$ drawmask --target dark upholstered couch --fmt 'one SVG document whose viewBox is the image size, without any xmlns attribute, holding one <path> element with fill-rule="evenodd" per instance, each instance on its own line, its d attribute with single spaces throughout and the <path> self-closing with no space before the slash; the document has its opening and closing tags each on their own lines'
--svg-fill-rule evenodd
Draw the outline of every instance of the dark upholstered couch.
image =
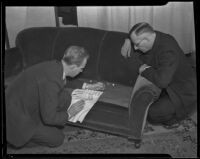
<svg viewBox="0 0 200 159">
<path fill-rule="evenodd" d="M 108 31 L 96 29 L 80 27 L 61 28 L 53 27 L 39 27 L 37 28 L 29 28 L 22 31 L 17 35 L 16 42 L 16 47 L 6 50 L 5 59 L 5 78 L 13 77 L 27 67 L 40 62 L 47 60 L 56 59 L 60 60 L 62 58 L 64 51 L 68 46 L 73 45 L 79 45 L 84 47 L 88 50 L 90 54 L 90 58 L 86 67 L 83 73 L 78 77 L 109 81 L 123 84 L 133 86 L 137 75 L 138 70 L 134 70 L 135 61 L 131 59 L 127 60 L 122 57 L 120 53 L 124 40 L 127 36 L 127 34 L 122 32 Z"/>
<path fill-rule="evenodd" d="M 135 64 L 133 60 L 127 60 L 122 57 L 120 53 L 124 40 L 127 35 L 126 33 L 102 30 L 89 28 L 77 27 L 64 28 L 50 27 L 40 27 L 38 28 L 32 28 L 26 29 L 22 31 L 17 35 L 16 42 L 16 48 L 7 49 L 5 59 L 5 78 L 13 77 L 21 71 L 26 68 L 34 64 L 47 60 L 56 59 L 60 60 L 63 56 L 64 51 L 68 46 L 73 45 L 79 45 L 84 47 L 88 50 L 90 54 L 90 58 L 84 72 L 77 77 L 109 81 L 118 83 L 126 85 L 133 85 L 137 76 L 137 70 L 134 70 L 134 64 Z"/>
<path fill-rule="evenodd" d="M 68 46 L 73 45 L 79 45 L 85 47 L 89 51 L 90 57 L 87 64 L 85 70 L 76 78 L 83 78 L 87 79 L 100 80 L 117 83 L 127 86 L 133 87 L 135 82 L 138 75 L 138 71 L 134 65 L 137 65 L 137 61 L 133 58 L 125 59 L 121 56 L 121 48 L 127 35 L 126 33 L 88 28 L 78 27 L 63 28 L 51 27 L 41 27 L 37 28 L 32 28 L 26 29 L 22 31 L 17 35 L 16 42 L 16 47 L 6 50 L 5 57 L 5 70 L 4 72 L 6 85 L 10 83 L 15 77 L 18 74 L 26 68 L 30 66 L 43 61 L 55 59 L 59 60 L 63 57 L 64 51 Z M 128 124 L 128 111 L 124 108 L 117 108 L 113 106 L 106 103 L 99 103 L 101 110 L 96 106 L 97 110 L 90 113 L 91 118 L 92 122 L 89 128 L 94 128 L 97 130 L 103 130 L 111 132 L 117 131 L 122 132 L 126 130 L 114 125 L 121 122 L 123 126 L 124 125 Z M 113 126 L 108 126 L 107 119 L 113 120 Z M 122 119 L 122 114 L 126 118 Z M 84 124 L 86 128 L 89 124 Z M 96 123 L 94 122 L 94 118 L 96 119 Z"/>
<path fill-rule="evenodd" d="M 78 27 L 61 28 L 53 27 L 37 27 L 35 28 L 29 28 L 22 31 L 17 35 L 16 42 L 16 47 L 6 50 L 5 59 L 5 75 L 4 73 L 6 79 L 11 79 L 20 72 L 24 69 L 34 64 L 44 61 L 54 59 L 61 59 L 66 48 L 71 45 L 79 45 L 84 47 L 88 50 L 90 54 L 90 58 L 83 73 L 82 73 L 76 78 L 86 78 L 114 82 L 129 86 L 133 86 L 139 71 L 135 69 L 134 65 L 138 63 L 132 59 L 125 59 L 120 55 L 121 48 L 127 35 L 127 34 L 122 32 L 108 31 L 90 28 Z"/>
<path fill-rule="evenodd" d="M 16 47 L 7 50 L 5 56 L 5 79 L 6 85 L 13 81 L 16 75 L 28 67 L 40 62 L 54 59 L 61 60 L 62 57 L 66 48 L 71 45 L 78 45 L 87 49 L 90 55 L 88 62 L 84 71 L 73 80 L 80 79 L 78 78 L 84 79 L 97 80 L 117 83 L 128 86 L 133 86 L 138 75 L 138 72 L 134 66 L 137 62 L 130 59 L 126 60 L 121 55 L 121 48 L 127 35 L 126 33 L 87 28 L 79 27 L 62 28 L 52 27 L 40 27 L 38 28 L 29 28 L 18 33 L 16 40 Z M 123 107 L 116 107 L 116 105 L 102 102 L 97 102 L 94 109 L 92 109 L 83 123 L 74 125 L 93 129 L 113 133 L 120 132 L 117 134 L 129 134 L 128 119 L 128 109 Z M 122 124 L 125 128 L 121 128 Z"/>
</svg>

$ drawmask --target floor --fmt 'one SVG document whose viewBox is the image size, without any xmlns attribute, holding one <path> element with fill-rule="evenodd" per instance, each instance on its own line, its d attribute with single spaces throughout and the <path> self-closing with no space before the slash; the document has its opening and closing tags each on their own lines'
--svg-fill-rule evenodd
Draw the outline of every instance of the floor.
<svg viewBox="0 0 200 159">
<path fill-rule="evenodd" d="M 178 128 L 174 128 L 169 130 L 164 128 L 161 126 L 155 126 L 148 124 L 145 126 L 144 135 L 140 149 L 135 148 L 133 143 L 122 137 L 103 133 L 88 130 L 74 127 L 65 127 L 64 132 L 66 137 L 64 143 L 60 147 L 54 148 L 41 147 L 27 148 L 23 148 L 19 150 L 8 148 L 7 150 L 7 154 L 138 154 L 143 155 L 163 154 L 167 154 L 173 157 L 177 157 L 192 158 L 197 157 L 197 112 L 192 117 L 182 122 Z"/>
</svg>

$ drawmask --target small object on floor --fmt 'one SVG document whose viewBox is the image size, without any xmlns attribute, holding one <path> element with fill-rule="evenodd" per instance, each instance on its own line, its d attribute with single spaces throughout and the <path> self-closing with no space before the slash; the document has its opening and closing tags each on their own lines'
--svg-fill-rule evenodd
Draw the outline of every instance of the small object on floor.
<svg viewBox="0 0 200 159">
<path fill-rule="evenodd" d="M 140 148 L 141 144 L 141 142 L 136 143 L 138 142 L 135 143 L 135 148 L 138 148 L 136 149 Z"/>
<path fill-rule="evenodd" d="M 144 133 L 150 132 L 154 131 L 153 127 L 148 123 L 146 122 L 145 128 L 144 129 Z"/>
<path fill-rule="evenodd" d="M 93 132 L 89 135 L 92 137 L 96 137 L 97 135 L 97 133 L 95 132 Z"/>
<path fill-rule="evenodd" d="M 112 86 L 114 87 L 115 85 L 113 82 Z"/>
<path fill-rule="evenodd" d="M 70 141 L 74 138 L 70 136 L 68 139 L 68 141 Z"/>
<path fill-rule="evenodd" d="M 176 124 L 168 125 L 163 125 L 163 127 L 167 129 L 171 129 L 178 128 L 180 125 L 180 123 L 174 123 Z"/>
<path fill-rule="evenodd" d="M 137 149 L 141 147 L 141 139 L 136 139 L 129 137 L 128 139 L 129 141 L 134 143 L 135 148 L 137 148 Z"/>
</svg>

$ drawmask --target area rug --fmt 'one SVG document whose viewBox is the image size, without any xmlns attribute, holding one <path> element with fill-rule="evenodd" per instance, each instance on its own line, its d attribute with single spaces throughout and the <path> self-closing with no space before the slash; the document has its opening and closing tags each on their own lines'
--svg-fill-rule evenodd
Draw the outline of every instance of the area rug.
<svg viewBox="0 0 200 159">
<path fill-rule="evenodd" d="M 193 157 L 197 157 L 197 123 L 195 118 L 189 118 L 183 121 L 182 121 L 179 127 L 170 129 L 167 129 L 161 126 L 157 126 L 151 125 L 147 123 L 144 130 L 144 134 L 141 146 L 138 150 L 135 148 L 133 143 L 122 137 L 103 133 L 84 129 L 74 127 L 72 128 L 66 127 L 64 131 L 65 135 L 65 139 L 64 143 L 60 147 L 54 148 L 41 147 L 27 148 L 23 148 L 19 150 L 8 148 L 7 150 L 7 154 L 168 154 L 173 157 L 184 157 L 188 158 Z"/>
</svg>

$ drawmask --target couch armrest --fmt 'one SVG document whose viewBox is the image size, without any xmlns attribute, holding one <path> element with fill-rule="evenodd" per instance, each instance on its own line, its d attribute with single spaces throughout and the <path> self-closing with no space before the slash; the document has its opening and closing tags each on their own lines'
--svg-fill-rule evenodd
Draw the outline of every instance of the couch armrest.
<svg viewBox="0 0 200 159">
<path fill-rule="evenodd" d="M 5 79 L 10 77 L 13 76 L 17 75 L 19 73 L 23 70 L 22 57 L 22 56 L 18 48 L 16 47 L 8 49 L 5 52 L 5 56 L 4 71 L 4 77 Z"/>
</svg>

